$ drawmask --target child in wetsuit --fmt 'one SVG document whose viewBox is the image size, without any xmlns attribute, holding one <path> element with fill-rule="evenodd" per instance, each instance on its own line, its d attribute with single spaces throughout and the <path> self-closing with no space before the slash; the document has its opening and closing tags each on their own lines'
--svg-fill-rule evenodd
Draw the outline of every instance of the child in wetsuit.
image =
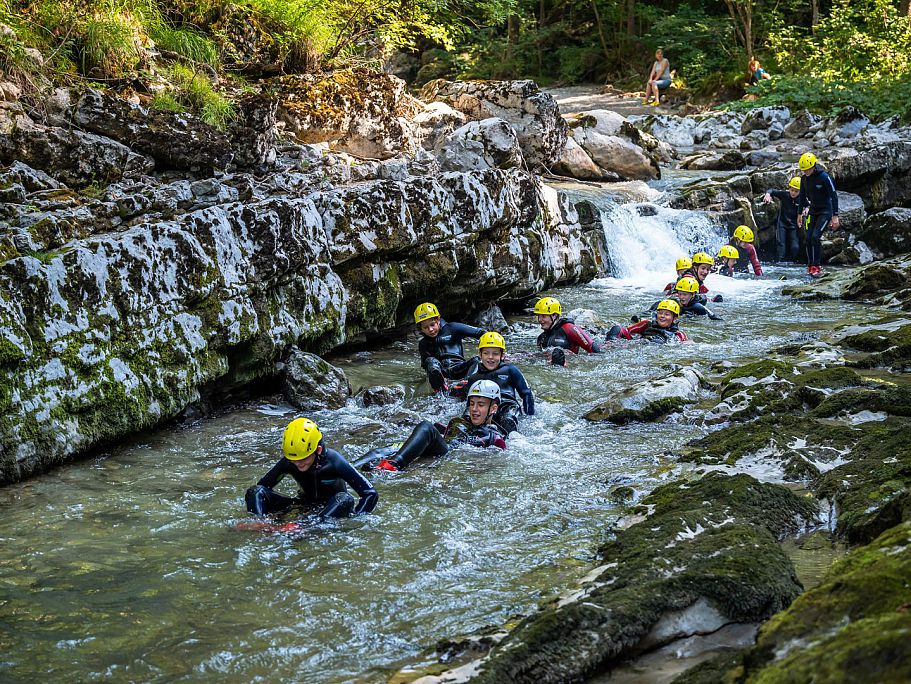
<svg viewBox="0 0 911 684">
<path fill-rule="evenodd" d="M 739 257 L 739 251 L 730 245 L 725 245 L 720 248 L 716 258 L 718 269 L 718 274 L 729 277 L 734 277 Z"/>
<path fill-rule="evenodd" d="M 419 349 L 422 366 L 427 373 L 430 384 L 434 391 L 448 390 L 448 380 L 461 379 L 477 370 L 477 361 L 473 358 L 466 361 L 463 353 L 462 342 L 465 337 L 479 339 L 486 332 L 482 329 L 455 322 L 447 322 L 442 319 L 439 311 L 433 303 L 425 302 L 416 308 L 414 314 L 415 323 L 419 326 L 422 338 L 419 344 Z"/>
<path fill-rule="evenodd" d="M 611 328 L 607 335 L 607 341 L 620 340 L 633 340 L 635 336 L 654 343 L 684 342 L 688 341 L 688 337 L 678 326 L 678 321 L 681 311 L 680 305 L 675 299 L 665 299 L 657 304 L 654 318 L 640 321 L 628 327 L 616 325 Z"/>
<path fill-rule="evenodd" d="M 789 182 L 787 191 L 771 189 L 766 192 L 763 198 L 763 203 L 770 203 L 773 198 L 779 200 L 779 210 L 776 221 L 776 234 L 777 260 L 781 262 L 789 259 L 793 261 L 797 260 L 799 249 L 800 235 L 798 198 L 800 194 L 801 182 L 800 177 L 792 177 Z"/>
<path fill-rule="evenodd" d="M 566 366 L 565 349 L 576 355 L 581 348 L 589 353 L 598 353 L 602 351 L 597 343 L 589 333 L 575 324 L 573 320 L 562 315 L 562 307 L 559 301 L 552 297 L 546 297 L 541 299 L 535 304 L 534 313 L 543 332 L 536 338 L 539 349 L 553 348 L 550 357 L 551 365 Z"/>
<path fill-rule="evenodd" d="M 675 266 L 677 275 L 676 280 L 667 284 L 664 289 L 665 295 L 670 296 L 674 291 L 676 282 L 690 271 L 693 266 L 693 262 L 691 258 L 686 256 L 677 259 Z"/>
<path fill-rule="evenodd" d="M 468 391 L 466 408 L 463 414 L 450 420 L 446 425 L 424 421 L 417 425 L 407 440 L 398 448 L 387 447 L 372 450 L 365 458 L 365 468 L 392 471 L 399 471 L 418 458 L 425 456 L 442 456 L 450 449 L 462 444 L 481 448 L 492 447 L 506 449 L 505 435 L 494 421 L 501 401 L 500 387 L 494 381 L 482 380 L 472 384 Z"/>
<path fill-rule="evenodd" d="M 754 240 L 754 233 L 748 226 L 740 225 L 734 231 L 730 243 L 738 252 L 737 270 L 742 270 L 745 274 L 748 270 L 748 266 L 752 266 L 753 273 L 757 276 L 763 275 L 763 271 L 753 244 Z"/>
<path fill-rule="evenodd" d="M 724 320 L 717 315 L 702 302 L 698 300 L 698 292 L 699 286 L 696 280 L 691 276 L 685 276 L 676 282 L 674 294 L 672 298 L 679 303 L 681 310 L 681 315 L 701 316 L 705 315 L 711 320 Z M 655 302 L 650 308 L 651 313 L 656 311 L 661 302 Z"/>
<path fill-rule="evenodd" d="M 336 518 L 373 511 L 378 501 L 378 494 L 369 481 L 358 472 L 336 451 L 324 446 L 321 432 L 314 422 L 305 418 L 297 418 L 288 425 L 283 434 L 282 444 L 283 456 L 256 485 L 246 490 L 245 499 L 248 512 L 259 514 L 281 513 L 295 506 L 323 506 L 319 514 L 321 518 Z M 277 493 L 272 490 L 288 474 L 295 480 L 299 488 L 297 497 L 289 497 Z M 346 484 L 351 486 L 360 497 L 357 505 L 347 489 Z"/>
</svg>

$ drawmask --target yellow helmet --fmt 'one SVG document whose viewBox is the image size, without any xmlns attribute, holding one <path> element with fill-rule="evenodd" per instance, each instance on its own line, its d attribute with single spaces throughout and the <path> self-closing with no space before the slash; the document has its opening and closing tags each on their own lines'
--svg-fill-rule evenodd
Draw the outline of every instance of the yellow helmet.
<svg viewBox="0 0 911 684">
<path fill-rule="evenodd" d="M 478 349 L 479 351 L 484 348 L 501 348 L 505 353 L 506 347 L 505 338 L 500 333 L 494 332 L 488 332 L 481 336 L 478 345 Z"/>
<path fill-rule="evenodd" d="M 801 171 L 806 171 L 814 167 L 817 162 L 817 158 L 814 154 L 810 152 L 806 152 L 801 156 L 799 160 L 798 165 Z"/>
<path fill-rule="evenodd" d="M 733 238 L 740 240 L 747 243 L 752 243 L 754 239 L 754 233 L 749 227 L 744 225 L 740 225 L 735 229 L 733 234 Z"/>
<path fill-rule="evenodd" d="M 558 315 L 562 313 L 562 308 L 560 302 L 556 299 L 552 297 L 544 297 L 536 302 L 533 312 L 538 315 L 549 315 L 556 314 Z"/>
<path fill-rule="evenodd" d="M 315 452 L 322 438 L 322 434 L 315 423 L 311 420 L 306 418 L 298 418 L 289 423 L 283 434 L 282 445 L 284 457 L 289 460 L 296 461 L 306 459 Z"/>
<path fill-rule="evenodd" d="M 683 270 L 691 268 L 693 265 L 693 261 L 689 257 L 683 256 L 685 257 L 678 258 L 675 264 L 675 271 Z"/>
<path fill-rule="evenodd" d="M 801 186 L 801 179 L 798 177 L 792 177 L 789 182 L 787 187 L 800 190 Z"/>
<path fill-rule="evenodd" d="M 720 248 L 718 255 L 719 257 L 733 259 L 739 259 L 739 251 L 731 245 L 725 245 Z"/>
<path fill-rule="evenodd" d="M 676 291 L 692 293 L 697 293 L 699 289 L 699 284 L 697 280 L 691 276 L 684 276 L 678 280 L 675 286 Z"/>
<path fill-rule="evenodd" d="M 692 260 L 693 265 L 702 264 L 710 265 L 714 265 L 714 260 L 708 253 L 704 252 L 699 252 L 693 255 Z"/>
<path fill-rule="evenodd" d="M 679 316 L 681 311 L 680 306 L 678 302 L 672 299 L 665 299 L 660 302 L 657 306 L 656 311 L 664 310 L 668 310 L 672 312 L 675 316 Z"/>
<path fill-rule="evenodd" d="M 414 312 L 414 319 L 416 324 L 419 324 L 425 320 L 436 317 L 440 317 L 439 311 L 435 305 L 428 302 L 426 302 L 419 305 Z"/>
</svg>

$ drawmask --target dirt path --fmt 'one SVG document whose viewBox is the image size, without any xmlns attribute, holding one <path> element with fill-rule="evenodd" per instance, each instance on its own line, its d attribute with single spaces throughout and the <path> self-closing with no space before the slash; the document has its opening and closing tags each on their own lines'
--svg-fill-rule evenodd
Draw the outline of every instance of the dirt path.
<svg viewBox="0 0 911 684">
<path fill-rule="evenodd" d="M 653 107 L 641 105 L 642 97 L 626 96 L 622 97 L 616 94 L 600 94 L 602 86 L 592 84 L 566 87 L 545 89 L 549 93 L 557 100 L 562 114 L 588 111 L 596 109 L 602 109 L 614 111 L 626 117 L 634 115 L 666 111 L 665 106 Z"/>
</svg>

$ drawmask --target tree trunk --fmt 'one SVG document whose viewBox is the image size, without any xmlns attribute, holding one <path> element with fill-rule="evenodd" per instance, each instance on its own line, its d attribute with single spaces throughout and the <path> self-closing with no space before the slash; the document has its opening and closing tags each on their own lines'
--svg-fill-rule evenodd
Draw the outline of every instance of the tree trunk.
<svg viewBox="0 0 911 684">
<path fill-rule="evenodd" d="M 900 10 L 901 16 L 911 18 L 911 0 L 901 0 L 900 5 Z"/>
<path fill-rule="evenodd" d="M 746 51 L 748 60 L 753 59 L 753 39 L 752 28 L 753 0 L 723 0 L 734 23 L 735 33 Z"/>
<path fill-rule="evenodd" d="M 819 22 L 819 0 L 812 0 L 811 6 L 812 10 L 811 21 L 811 29 L 815 34 L 815 29 Z M 903 0 L 903 2 L 907 2 L 907 0 Z"/>
<path fill-rule="evenodd" d="M 510 15 L 507 19 L 507 41 L 505 57 L 505 61 L 511 61 L 513 54 L 513 50 L 518 40 L 519 28 L 519 17 L 516 15 Z"/>
<path fill-rule="evenodd" d="M 599 36 L 605 58 L 610 64 L 611 58 L 604 32 L 604 28 L 597 5 L 597 0 L 591 0 L 591 4 L 593 9 L 598 29 Z"/>
</svg>

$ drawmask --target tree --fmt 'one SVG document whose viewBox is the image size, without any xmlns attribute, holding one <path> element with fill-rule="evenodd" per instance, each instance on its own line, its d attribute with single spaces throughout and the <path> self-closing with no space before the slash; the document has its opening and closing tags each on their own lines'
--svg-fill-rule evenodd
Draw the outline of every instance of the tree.
<svg viewBox="0 0 911 684">
<path fill-rule="evenodd" d="M 734 22 L 735 31 L 738 39 L 745 49 L 748 59 L 752 59 L 754 50 L 753 41 L 752 22 L 753 18 L 753 4 L 752 0 L 723 0 L 726 6 L 730 15 Z"/>
</svg>

